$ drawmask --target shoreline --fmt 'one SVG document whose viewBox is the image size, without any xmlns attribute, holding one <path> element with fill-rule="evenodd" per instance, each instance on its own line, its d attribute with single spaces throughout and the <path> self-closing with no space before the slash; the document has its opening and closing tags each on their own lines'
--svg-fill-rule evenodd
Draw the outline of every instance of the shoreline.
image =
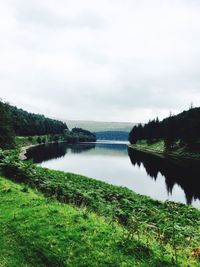
<svg viewBox="0 0 200 267">
<path fill-rule="evenodd" d="M 149 154 L 162 158 L 162 159 L 169 158 L 176 160 L 187 160 L 196 161 L 200 161 L 200 156 L 198 156 L 194 153 L 193 155 L 182 154 L 184 155 L 178 154 L 175 152 L 167 152 L 161 151 L 146 147 L 142 147 L 138 145 L 135 145 L 129 144 L 128 147 L 134 150 L 136 150 L 145 153 Z"/>
<path fill-rule="evenodd" d="M 35 147 L 41 144 L 31 144 L 33 145 L 29 145 L 22 147 L 21 147 L 19 155 L 19 159 L 22 160 L 22 161 L 27 159 L 26 154 L 28 149 L 32 147 Z"/>
<path fill-rule="evenodd" d="M 190 166 L 195 167 L 198 162 L 193 161 L 193 163 L 191 162 L 187 159 L 187 161 L 185 160 L 172 157 L 165 157 L 161 152 L 156 154 L 155 152 L 153 153 L 149 151 L 145 151 L 145 152 L 138 149 L 136 150 L 142 153 L 147 153 L 149 154 L 149 158 L 152 157 L 158 157 L 158 159 L 156 160 L 168 161 L 176 163 L 178 166 L 180 163 L 180 166 L 186 164 L 184 163 L 191 164 Z M 26 145 L 28 146 L 23 147 L 19 158 L 22 161 L 27 159 L 26 153 L 31 147 L 35 147 L 40 146 L 48 149 L 48 144 L 53 145 L 56 147 L 60 145 L 59 144 L 62 146 L 63 145 L 59 143 L 64 143 L 60 141 L 60 142 L 57 143 L 53 142 L 38 144 Z M 170 200 L 168 196 L 164 199 L 155 197 L 157 196 L 153 196 L 150 194 L 143 193 L 145 197 L 145 195 L 146 195 L 155 200 L 162 201 L 171 201 L 179 204 L 180 200 Z M 70 147 L 74 145 L 82 145 L 93 144 L 92 142 L 90 143 L 84 143 L 70 144 L 66 144 L 67 147 Z M 135 189 L 128 186 L 130 185 L 126 184 L 123 184 L 122 186 L 127 188 L 136 193 L 137 194 L 143 194 L 141 193 L 137 193 L 133 190 Z M 105 183 L 105 180 L 100 177 L 93 178 L 92 174 L 89 178 L 91 179 L 91 178 L 96 180 L 101 181 L 103 180 Z M 107 183 L 114 186 L 120 186 L 115 183 L 114 181 L 110 182 L 106 181 L 106 183 Z M 181 200 L 181 204 L 188 205 L 184 200 Z M 73 169 L 73 173 L 76 175 L 81 175 L 80 173 L 78 174 Z M 130 144 L 125 148 L 127 149 L 128 147 L 134 149 Z M 199 209 L 199 207 L 191 205 L 194 207 Z M 64 172 L 68 172 L 68 170 L 64 170 Z M 82 174 L 83 176 L 85 175 L 83 174 Z"/>
<path fill-rule="evenodd" d="M 137 245 L 135 253 L 138 255 L 138 248 L 148 249 L 152 247 L 150 258 L 155 257 L 155 264 L 151 266 L 157 266 L 158 260 L 163 259 L 163 248 L 165 251 L 165 259 L 170 263 L 175 252 L 173 251 L 178 251 L 178 260 L 181 266 L 186 266 L 181 263 L 188 262 L 196 264 L 197 260 L 192 256 L 199 242 L 199 222 L 200 212 L 197 208 L 183 204 L 171 201 L 159 201 L 147 196 L 141 195 L 127 188 L 113 185 L 95 179 L 80 175 L 57 170 L 53 170 L 23 161 L 17 160 L 11 156 L 2 165 L 2 174 L 4 178 L 12 181 L 8 183 L 5 179 L 1 196 L 5 197 L 10 209 L 10 205 L 7 199 L 13 192 L 16 199 L 16 187 L 19 188 L 17 192 L 26 200 L 30 196 L 34 201 L 28 201 L 34 205 L 31 207 L 34 211 L 29 212 L 30 217 L 22 217 L 22 220 L 29 218 L 31 226 L 33 225 L 32 214 L 37 215 L 40 210 L 40 206 L 36 206 L 35 197 L 33 199 L 31 190 L 36 190 L 44 195 L 45 211 L 42 210 L 46 218 L 55 218 L 55 224 L 52 230 L 53 242 L 55 242 L 54 234 L 60 231 L 63 237 L 64 222 L 57 223 L 59 216 L 63 216 L 62 213 L 55 212 L 55 208 L 49 209 L 45 198 L 48 198 L 48 205 L 51 199 L 59 204 L 59 206 L 63 205 L 64 209 L 71 206 L 75 207 L 79 216 L 72 216 L 72 223 L 75 227 L 75 231 L 79 228 L 84 237 L 90 227 L 88 220 L 90 213 L 95 214 L 95 218 L 101 217 L 110 223 L 112 230 L 115 223 L 120 227 L 120 231 L 128 235 L 123 236 L 122 243 L 127 248 L 127 239 L 130 245 L 130 235 L 135 245 Z M 19 205 L 18 202 L 14 201 L 22 211 L 29 209 L 31 205 Z M 22 152 L 25 153 L 27 149 L 41 144 L 33 144 L 22 147 Z M 17 219 L 12 221 L 19 228 L 22 224 L 14 222 L 20 218 L 17 212 Z M 192 237 L 188 248 L 188 231 Z M 26 237 L 28 229 L 23 228 L 22 232 Z M 78 227 L 82 221 L 85 227 Z M 34 232 L 31 227 L 30 238 Z M 66 228 L 68 232 L 69 225 L 67 221 Z M 94 229 L 99 229 L 94 226 L 91 233 L 94 233 Z M 145 266 L 149 266 L 149 257 Z M 12 182 L 19 184 L 11 186 Z M 177 247 L 181 248 L 179 251 L 175 250 Z M 161 232 L 163 239 L 159 238 Z M 49 237 L 41 239 L 46 241 Z M 40 214 L 37 221 L 41 220 Z M 37 225 L 37 229 L 41 227 L 41 225 Z M 174 240 L 177 244 L 174 248 Z M 163 240 L 167 241 L 163 245 Z M 165 266 L 166 260 L 162 265 Z M 59 250 L 55 250 L 57 254 Z M 130 248 L 133 251 L 132 245 Z M 167 266 L 174 266 L 174 264 Z M 39 238 L 37 234 L 36 238 Z"/>
<path fill-rule="evenodd" d="M 60 141 L 58 142 L 49 142 L 43 143 L 37 144 L 39 143 L 35 144 L 32 144 L 20 147 L 19 159 L 22 160 L 22 161 L 27 159 L 26 154 L 28 150 L 29 149 L 33 147 L 36 147 L 42 145 L 48 144 L 61 143 L 65 141 Z"/>
<path fill-rule="evenodd" d="M 60 141 L 56 142 L 49 142 L 37 144 L 31 144 L 24 146 L 20 147 L 19 158 L 21 160 L 25 160 L 27 159 L 26 154 L 28 150 L 29 149 L 33 147 L 34 147 L 47 144 L 66 143 L 65 142 L 67 141 Z M 122 141 L 118 142 L 111 140 L 98 140 L 95 142 L 85 142 L 73 143 L 69 143 L 69 145 L 80 144 L 102 144 L 100 143 L 105 144 L 103 143 L 109 144 L 107 143 L 112 144 L 124 144 L 128 146 L 129 146 L 129 143 L 127 142 Z"/>
</svg>

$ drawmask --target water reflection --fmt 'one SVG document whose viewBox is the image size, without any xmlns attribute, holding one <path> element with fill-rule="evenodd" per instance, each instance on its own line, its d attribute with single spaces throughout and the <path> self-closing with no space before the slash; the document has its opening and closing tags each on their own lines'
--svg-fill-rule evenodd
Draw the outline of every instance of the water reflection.
<svg viewBox="0 0 200 267">
<path fill-rule="evenodd" d="M 143 165 L 148 175 L 149 176 L 156 181 L 159 173 L 163 176 L 165 180 L 166 188 L 168 194 L 172 194 L 175 184 L 178 184 L 184 191 L 187 204 L 191 204 L 193 200 L 200 199 L 200 169 L 199 162 L 184 160 L 179 160 L 165 159 L 137 151 L 130 148 L 129 147 L 128 152 L 131 161 L 134 166 L 139 166 Z"/>
<path fill-rule="evenodd" d="M 98 143 L 97 142 L 96 147 L 101 148 L 103 148 L 107 150 L 109 147 L 109 150 L 114 150 L 118 152 L 119 155 L 119 152 L 122 152 L 123 154 L 127 154 L 127 144 L 125 143 L 117 143 L 117 146 L 116 143 Z"/>
<path fill-rule="evenodd" d="M 35 162 L 40 164 L 45 167 L 68 172 L 76 173 L 91 177 L 119 186 L 124 186 L 140 194 L 146 195 L 159 200 L 171 200 L 191 204 L 200 208 L 200 167 L 199 163 L 184 161 L 174 161 L 170 159 L 164 159 L 127 148 L 127 144 L 115 143 L 110 143 L 96 143 L 78 144 L 70 145 L 66 143 L 49 144 L 37 146 L 28 150 L 27 157 Z"/>
<path fill-rule="evenodd" d="M 63 142 L 59 142 L 61 143 L 56 143 L 40 145 L 36 146 L 29 149 L 26 154 L 27 159 L 30 160 L 30 159 L 35 163 L 41 163 L 49 160 L 63 157 L 64 157 L 66 153 L 67 155 L 69 148 L 72 153 L 80 153 L 85 152 L 91 149 L 95 148 L 95 144 L 84 144 L 80 146 L 79 144 L 69 145 L 70 144 Z"/>
</svg>

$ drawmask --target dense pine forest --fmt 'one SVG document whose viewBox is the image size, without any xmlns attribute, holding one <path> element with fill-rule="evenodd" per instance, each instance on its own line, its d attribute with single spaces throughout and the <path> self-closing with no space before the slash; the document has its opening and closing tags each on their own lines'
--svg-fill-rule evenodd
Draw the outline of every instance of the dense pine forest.
<svg viewBox="0 0 200 267">
<path fill-rule="evenodd" d="M 80 128 L 76 128 L 76 127 L 71 130 L 73 131 L 71 131 L 74 136 L 77 136 L 75 135 L 79 136 L 79 141 L 82 142 L 87 141 L 86 139 L 85 141 L 85 137 L 87 139 L 88 137 L 88 141 L 92 141 L 96 141 L 96 136 L 93 132 L 92 134 L 90 131 Z"/>
<path fill-rule="evenodd" d="M 158 118 L 154 120 L 150 121 L 144 125 L 139 124 L 139 125 L 133 127 L 133 128 L 129 135 L 129 140 L 131 144 L 135 144 L 138 141 L 143 139 L 147 140 L 150 144 L 162 139 L 164 140 L 165 148 L 167 149 L 171 149 L 178 145 L 185 145 L 197 148 L 199 144 L 197 144 L 200 140 L 200 108 L 191 108 L 187 111 L 185 111 L 175 116 L 170 115 L 169 117 L 161 121 L 160 122 Z"/>
<path fill-rule="evenodd" d="M 14 143 L 14 131 L 12 125 L 10 113 L 8 111 L 6 107 L 8 106 L 4 105 L 0 100 L 0 147 L 7 148 L 13 145 Z"/>
<path fill-rule="evenodd" d="M 33 136 L 38 135 L 40 136 L 49 135 L 48 141 L 67 141 L 72 143 L 90 141 L 96 141 L 96 135 L 88 131 L 78 128 L 73 129 L 70 132 L 65 122 L 53 119 L 48 118 L 43 115 L 36 114 L 30 113 L 4 102 L 0 101 L 0 148 L 8 148 L 14 145 L 15 136 Z M 38 137 L 38 143 L 46 142 L 44 141 L 47 139 Z"/>
<path fill-rule="evenodd" d="M 16 134 L 16 135 L 25 136 L 41 135 L 50 134 L 59 134 L 63 133 L 64 130 L 68 128 L 66 124 L 60 121 L 48 118 L 47 118 L 43 115 L 36 114 L 30 113 L 28 112 L 11 105 L 4 103 L 0 103 L 10 116 L 12 126 Z"/>
</svg>

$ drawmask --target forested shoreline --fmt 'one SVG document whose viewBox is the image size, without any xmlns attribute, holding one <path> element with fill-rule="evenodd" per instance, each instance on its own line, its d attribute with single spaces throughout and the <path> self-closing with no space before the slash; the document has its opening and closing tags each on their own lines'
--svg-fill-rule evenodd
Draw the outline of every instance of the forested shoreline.
<svg viewBox="0 0 200 267">
<path fill-rule="evenodd" d="M 83 266 L 93 266 L 94 262 L 103 266 L 187 266 L 194 266 L 199 263 L 199 210 L 182 204 L 167 201 L 161 202 L 135 193 L 127 188 L 115 186 L 90 178 L 81 175 L 52 170 L 38 166 L 30 161 L 22 161 L 19 157 L 21 147 L 28 144 L 65 141 L 71 143 L 93 141 L 97 140 L 95 134 L 80 128 L 75 128 L 70 131 L 66 125 L 58 121 L 58 132 L 53 129 L 57 122 L 40 115 L 33 114 L 33 125 L 31 119 L 27 122 L 26 127 L 34 127 L 35 123 L 41 119 L 41 125 L 47 120 L 52 127 L 42 135 L 17 136 L 18 132 L 13 124 L 12 112 L 4 104 L 0 102 L 0 192 L 2 200 L 0 204 L 4 212 L 0 218 L 0 230 L 3 234 L 0 239 L 0 262 L 5 266 L 75 266 L 83 260 Z M 27 114 L 19 110 L 19 120 L 21 120 L 20 113 Z M 19 109 L 13 108 L 16 113 Z M 11 244 L 12 253 L 9 253 Z"/>
<path fill-rule="evenodd" d="M 74 128 L 70 131 L 65 123 L 61 121 L 45 117 L 44 115 L 30 113 L 4 102 L 0 101 L 0 148 L 11 148 L 15 146 L 15 142 L 16 136 L 22 136 L 29 137 L 31 142 L 36 135 L 37 137 L 37 143 L 64 141 L 71 143 L 84 142 L 93 142 L 97 140 L 95 134 L 80 128 Z"/>
<path fill-rule="evenodd" d="M 171 115 L 167 118 L 161 121 L 157 118 L 149 122 L 144 125 L 140 124 L 136 126 L 134 126 L 129 135 L 129 140 L 131 144 L 136 144 L 138 141 L 145 140 L 150 144 L 156 143 L 160 140 L 164 140 L 165 150 L 168 151 L 176 148 L 185 146 L 191 149 L 199 151 L 200 147 L 199 140 L 200 142 L 200 108 L 191 108 L 187 111 L 185 111 L 175 116 Z"/>
</svg>

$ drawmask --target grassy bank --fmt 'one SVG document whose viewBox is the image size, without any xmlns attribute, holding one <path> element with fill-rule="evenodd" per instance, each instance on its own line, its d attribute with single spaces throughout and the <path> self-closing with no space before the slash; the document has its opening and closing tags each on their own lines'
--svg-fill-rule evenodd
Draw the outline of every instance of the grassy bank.
<svg viewBox="0 0 200 267">
<path fill-rule="evenodd" d="M 160 157 L 165 157 L 167 156 L 176 158 L 200 160 L 200 153 L 197 151 L 192 150 L 190 147 L 186 146 L 179 146 L 179 143 L 175 144 L 174 148 L 170 149 L 171 150 L 166 151 L 164 143 L 164 141 L 162 140 L 156 141 L 158 142 L 149 143 L 145 140 L 140 140 L 135 144 L 131 144 L 130 147 L 131 147 L 142 152 L 144 152 L 156 155 Z"/>
<path fill-rule="evenodd" d="M 127 253 L 126 248 L 123 243 L 127 241 L 126 235 L 123 233 L 123 229 L 116 225 L 111 225 L 106 222 L 104 218 L 92 213 L 88 213 L 85 209 L 78 209 L 70 205 L 60 203 L 44 197 L 36 191 L 22 185 L 18 185 L 0 176 L 0 192 L 1 196 L 0 209 L 2 211 L 0 215 L 0 266 L 19 267 L 32 266 L 36 267 L 43 266 L 53 267 L 58 266 L 123 266 L 140 266 L 147 261 L 150 257 L 151 249 L 148 250 L 142 243 L 136 240 L 132 240 L 129 245 L 132 249 L 132 253 Z M 141 249 L 138 255 L 133 252 L 137 250 Z M 154 261 L 158 260 L 154 254 Z"/>
<path fill-rule="evenodd" d="M 15 142 L 16 148 L 20 149 L 29 146 L 39 145 L 41 144 L 50 143 L 65 142 L 71 144 L 75 144 L 72 142 L 69 141 L 71 140 L 64 140 L 62 135 L 37 135 L 35 136 L 28 136 L 26 137 L 22 136 L 18 136 L 15 138 Z"/>
<path fill-rule="evenodd" d="M 34 136 L 26 136 L 28 137 L 21 136 L 17 136 L 15 139 L 15 141 L 16 147 L 21 148 L 27 146 L 34 145 L 38 145 L 46 143 L 56 142 L 59 141 L 59 137 L 61 140 L 61 135 L 38 135 Z"/>
<path fill-rule="evenodd" d="M 53 264 L 49 265 L 44 262 L 43 265 L 31 265 L 34 266 L 94 266 L 96 261 L 98 266 L 198 266 L 200 255 L 200 211 L 188 206 L 171 202 L 161 202 L 153 200 L 147 197 L 136 194 L 125 188 L 113 186 L 100 181 L 77 175 L 58 171 L 50 170 L 36 166 L 29 162 L 23 162 L 17 159 L 18 155 L 1 153 L 1 171 L 3 175 L 22 185 L 14 185 L 20 188 L 18 192 L 30 206 L 27 207 L 31 216 L 35 213 L 34 201 L 28 198 L 35 192 L 29 188 L 34 188 L 42 192 L 46 198 L 40 196 L 43 200 L 37 208 L 38 216 L 35 220 L 36 225 L 31 224 L 32 219 L 26 219 L 30 225 L 28 232 L 22 222 L 26 223 L 25 214 L 21 221 L 15 222 L 15 226 L 17 230 L 25 236 L 23 238 L 31 239 L 36 234 L 37 238 L 37 242 L 46 252 L 45 261 L 51 262 L 51 255 L 50 245 L 46 247 L 46 238 L 42 232 L 35 233 L 36 229 L 40 229 L 40 219 L 43 213 L 45 219 L 50 221 L 41 222 L 45 227 L 46 235 L 50 231 L 55 240 L 52 242 L 57 242 L 57 229 L 52 228 L 51 224 L 51 218 L 45 215 L 51 205 L 58 205 L 58 207 L 67 213 L 71 210 L 75 210 L 79 213 L 83 212 L 89 216 L 104 229 L 107 229 L 104 234 L 99 235 L 99 242 L 93 244 L 93 232 L 88 233 L 92 240 L 88 241 L 91 247 L 91 263 L 82 258 L 85 255 L 81 243 L 77 243 L 75 247 L 80 253 L 74 252 L 74 244 L 72 247 L 73 261 L 65 265 L 67 259 L 70 258 L 70 252 L 66 253 L 64 246 L 68 246 L 73 239 L 80 235 L 75 228 L 69 237 L 53 253 L 54 257 L 61 261 L 60 265 Z M 13 206 L 14 199 L 18 197 L 18 194 L 12 196 L 13 190 L 10 191 L 11 182 L 6 181 L 10 184 L 7 189 L 3 189 L 2 196 L 6 192 L 4 202 L 1 202 L 2 207 L 7 206 L 10 211 L 9 219 L 16 214 L 15 208 L 19 212 L 25 212 L 22 203 L 17 207 Z M 108 261 L 106 265 L 104 259 L 105 251 L 101 253 L 102 261 L 98 260 L 93 256 L 99 248 L 101 252 L 104 245 L 111 252 L 112 256 L 106 256 Z M 67 225 L 72 224 L 69 214 L 63 219 Z M 40 249 L 36 248 L 35 252 L 29 256 L 33 261 Z M 56 212 L 53 218 L 57 223 L 60 217 Z M 91 223 L 85 221 L 86 227 L 90 227 Z M 8 198 L 9 196 L 13 197 L 12 201 Z M 2 224 L 8 224 L 5 220 Z M 1 244 L 6 243 L 1 240 Z M 58 204 L 58 201 L 64 204 Z M 5 264 L 1 266 L 10 266 Z M 1 215 L 1 219 L 5 215 Z M 99 243 L 101 239 L 102 244 Z"/>
</svg>

